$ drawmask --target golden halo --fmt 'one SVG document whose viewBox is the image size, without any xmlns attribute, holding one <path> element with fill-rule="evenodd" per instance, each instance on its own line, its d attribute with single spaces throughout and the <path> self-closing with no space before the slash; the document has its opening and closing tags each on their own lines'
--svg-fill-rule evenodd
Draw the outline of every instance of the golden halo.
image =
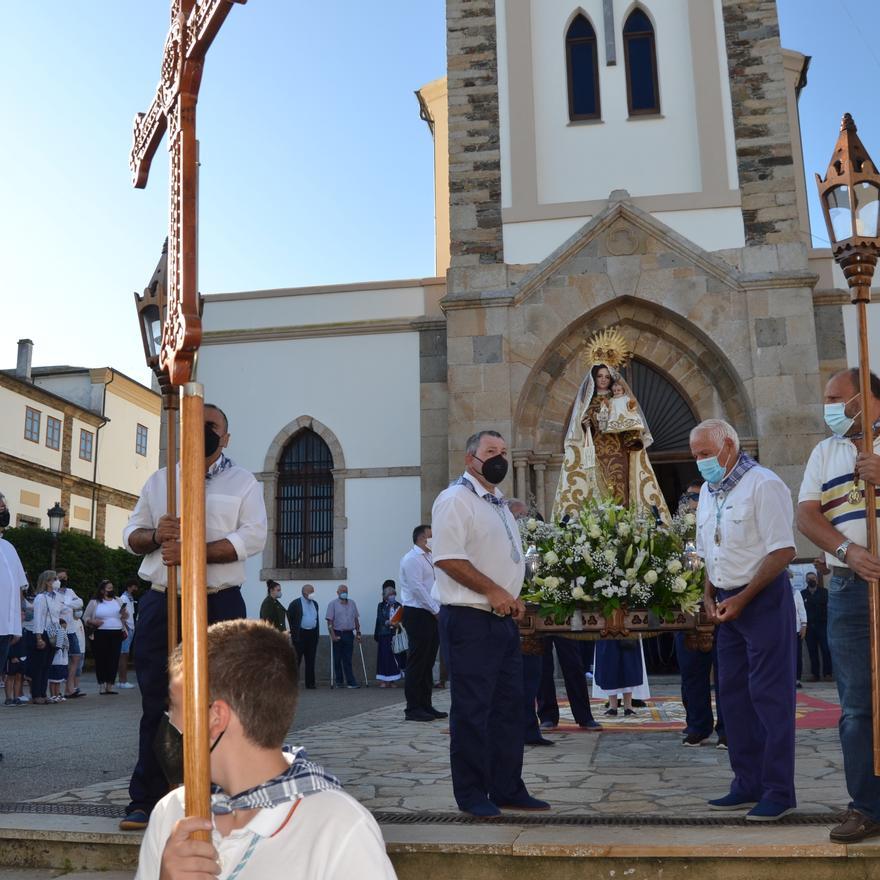
<svg viewBox="0 0 880 880">
<path fill-rule="evenodd" d="M 627 362 L 631 355 L 627 341 L 616 326 L 595 333 L 588 342 L 585 357 L 585 364 L 590 367 L 594 364 L 601 363 L 615 370 L 621 369 Z"/>
</svg>

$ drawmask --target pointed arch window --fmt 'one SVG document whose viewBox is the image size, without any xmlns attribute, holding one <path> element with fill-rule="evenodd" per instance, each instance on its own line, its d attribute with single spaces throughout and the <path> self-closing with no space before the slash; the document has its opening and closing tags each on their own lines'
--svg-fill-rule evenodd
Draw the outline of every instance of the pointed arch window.
<svg viewBox="0 0 880 880">
<path fill-rule="evenodd" d="M 566 34 L 566 54 L 569 108 L 569 117 L 571 121 L 601 119 L 597 41 L 594 28 L 583 14 L 578 14 L 573 20 Z"/>
<path fill-rule="evenodd" d="M 660 105 L 654 28 L 647 14 L 641 8 L 636 8 L 627 18 L 623 31 L 624 52 L 626 72 L 629 116 L 659 114 Z"/>
<path fill-rule="evenodd" d="M 276 504 L 276 567 L 283 569 L 333 568 L 333 546 L 334 486 L 332 453 L 323 439 L 312 430 L 304 429 L 293 436 L 283 449 L 278 465 Z"/>
</svg>

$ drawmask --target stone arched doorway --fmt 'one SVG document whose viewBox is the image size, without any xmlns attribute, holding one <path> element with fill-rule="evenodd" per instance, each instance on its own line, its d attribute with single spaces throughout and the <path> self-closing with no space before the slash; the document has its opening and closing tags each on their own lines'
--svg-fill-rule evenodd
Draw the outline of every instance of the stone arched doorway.
<svg viewBox="0 0 880 880">
<path fill-rule="evenodd" d="M 547 514 L 551 508 L 561 465 L 563 441 L 574 401 L 585 370 L 583 359 L 588 339 L 599 330 L 615 325 L 625 336 L 634 355 L 629 370 L 639 387 L 634 390 L 643 406 L 656 443 L 649 452 L 668 502 L 674 505 L 684 485 L 696 473 L 688 453 L 686 435 L 694 424 L 709 417 L 725 418 L 736 427 L 746 448 L 755 451 L 751 409 L 740 377 L 723 352 L 689 321 L 658 305 L 623 296 L 580 318 L 553 340 L 529 372 L 520 390 L 515 416 L 513 458 L 517 498 L 533 495 L 540 512 Z"/>
</svg>

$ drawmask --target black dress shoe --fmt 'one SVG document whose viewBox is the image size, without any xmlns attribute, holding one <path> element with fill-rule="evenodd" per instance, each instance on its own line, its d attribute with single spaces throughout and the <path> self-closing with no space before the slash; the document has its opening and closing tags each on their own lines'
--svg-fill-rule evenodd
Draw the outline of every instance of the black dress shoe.
<svg viewBox="0 0 880 880">
<path fill-rule="evenodd" d="M 432 722 L 435 720 L 435 716 L 421 709 L 405 712 L 405 721 Z"/>
<path fill-rule="evenodd" d="M 556 743 L 545 738 L 542 737 L 536 740 L 525 741 L 525 745 L 534 746 L 555 746 Z"/>
<path fill-rule="evenodd" d="M 426 711 L 430 714 L 436 719 L 442 719 L 448 717 L 448 713 L 443 711 L 438 710 L 430 706 Z"/>
</svg>

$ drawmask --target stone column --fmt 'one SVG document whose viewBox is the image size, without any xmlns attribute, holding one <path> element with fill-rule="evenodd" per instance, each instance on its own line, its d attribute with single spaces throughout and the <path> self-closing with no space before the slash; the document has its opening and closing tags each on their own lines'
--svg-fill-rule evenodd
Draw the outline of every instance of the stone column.
<svg viewBox="0 0 880 880">
<path fill-rule="evenodd" d="M 537 461 L 532 464 L 535 474 L 535 488 L 536 504 L 540 513 L 546 518 L 547 514 L 546 509 L 545 475 L 546 463 L 542 461 Z"/>
<path fill-rule="evenodd" d="M 528 466 L 528 460 L 524 457 L 515 457 L 513 461 L 515 476 L 515 493 L 517 498 L 528 504 L 527 494 Z"/>
</svg>

